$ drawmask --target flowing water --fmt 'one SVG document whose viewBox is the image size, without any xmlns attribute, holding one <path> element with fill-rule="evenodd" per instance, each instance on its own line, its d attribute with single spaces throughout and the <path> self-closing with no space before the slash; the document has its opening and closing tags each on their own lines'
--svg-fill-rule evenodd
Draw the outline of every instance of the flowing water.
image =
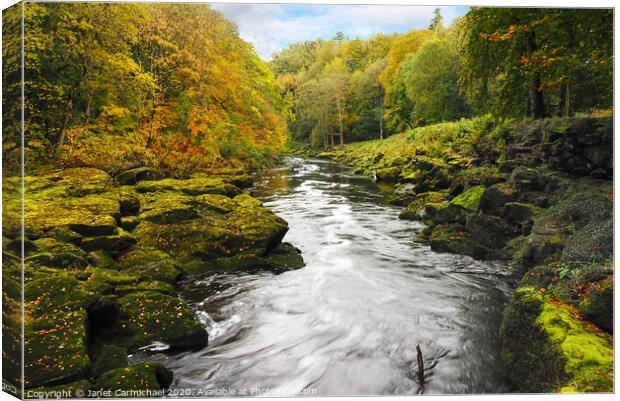
<svg viewBox="0 0 620 401">
<path fill-rule="evenodd" d="M 413 241 L 422 224 L 397 219 L 401 208 L 386 204 L 384 195 L 369 178 L 352 175 L 343 165 L 329 161 L 290 158 L 282 168 L 269 170 L 258 177 L 252 193 L 289 223 L 290 229 L 285 238 L 303 251 L 306 268 L 275 275 L 269 273 L 212 275 L 182 283 L 180 292 L 208 328 L 210 345 L 202 350 L 155 357 L 174 370 L 176 395 L 379 395 L 434 393 L 478 393 L 507 391 L 500 359 L 498 334 L 502 311 L 507 300 L 510 278 L 502 274 L 503 266 L 475 261 L 467 257 L 435 252 Z M 421 348 L 425 369 L 423 381 L 419 379 L 416 346 Z"/>
</svg>

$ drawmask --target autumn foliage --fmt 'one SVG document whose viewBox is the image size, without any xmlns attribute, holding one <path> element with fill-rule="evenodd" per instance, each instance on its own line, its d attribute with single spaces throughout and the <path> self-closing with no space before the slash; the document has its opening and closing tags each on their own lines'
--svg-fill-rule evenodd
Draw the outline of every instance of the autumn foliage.
<svg viewBox="0 0 620 401">
<path fill-rule="evenodd" d="M 108 169 L 116 169 L 143 164 L 179 171 L 223 165 L 254 166 L 262 163 L 283 148 L 287 140 L 282 98 L 272 73 L 254 51 L 251 45 L 239 38 L 236 26 L 205 4 L 179 4 L 27 3 L 25 7 L 25 75 L 26 155 L 34 161 L 51 159 L 65 165 L 93 165 Z M 7 132 L 13 141 L 5 141 L 5 150 L 15 150 L 19 142 L 19 106 L 6 104 L 4 118 L 15 122 Z M 16 93 L 6 93 L 19 98 L 19 63 L 10 63 L 3 71 L 3 78 L 16 84 L 4 86 Z M 20 6 L 5 12 L 4 23 L 19 25 Z M 6 38 L 18 44 L 19 38 Z"/>
</svg>

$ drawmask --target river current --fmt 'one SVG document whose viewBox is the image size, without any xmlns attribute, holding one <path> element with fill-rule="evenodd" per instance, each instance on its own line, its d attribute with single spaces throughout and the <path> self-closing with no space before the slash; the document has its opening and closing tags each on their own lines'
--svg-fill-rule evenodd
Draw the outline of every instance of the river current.
<svg viewBox="0 0 620 401">
<path fill-rule="evenodd" d="M 290 229 L 284 239 L 302 250 L 307 267 L 277 275 L 265 272 L 257 274 L 219 274 L 190 279 L 180 285 L 180 293 L 207 327 L 210 343 L 204 350 L 150 357 L 160 360 L 175 372 L 174 390 L 180 395 L 390 395 L 506 392 L 498 335 L 501 318 L 510 290 L 510 278 L 502 273 L 506 268 L 499 264 L 475 261 L 469 257 L 436 252 L 413 241 L 423 223 L 399 220 L 400 207 L 388 205 L 383 192 L 369 178 L 353 175 L 344 165 L 326 160 L 289 158 L 282 167 L 266 171 L 258 176 L 251 193 L 289 223 Z M 425 367 L 423 381 L 418 374 L 416 345 L 420 346 Z"/>
</svg>

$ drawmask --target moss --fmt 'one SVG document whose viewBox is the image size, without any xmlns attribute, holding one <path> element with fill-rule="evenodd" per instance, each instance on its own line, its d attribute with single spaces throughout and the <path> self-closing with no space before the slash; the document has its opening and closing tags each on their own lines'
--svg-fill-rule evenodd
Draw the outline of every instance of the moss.
<svg viewBox="0 0 620 401">
<path fill-rule="evenodd" d="M 195 320 L 191 312 L 184 303 L 177 298 L 153 291 L 143 291 L 127 294 L 117 300 L 120 310 L 121 325 L 125 334 L 130 336 L 131 340 L 128 346 L 130 351 L 149 345 L 156 341 L 164 342 L 174 349 L 199 348 L 206 346 L 207 342 L 207 333 L 205 327 Z"/>
<path fill-rule="evenodd" d="M 546 296 L 540 315 L 536 318 L 536 322 L 547 334 L 552 342 L 559 347 L 562 357 L 566 359 L 565 371 L 569 377 L 567 383 L 563 383 L 560 392 L 608 392 L 613 391 L 613 347 L 611 337 L 601 333 L 594 325 L 582 320 L 580 316 L 574 308 L 564 303 L 554 302 Z"/>
<path fill-rule="evenodd" d="M 470 188 L 469 188 L 459 195 L 450 201 L 450 205 L 458 206 L 470 212 L 477 212 L 479 207 L 480 201 L 482 196 L 485 191 L 485 186 L 475 186 Z"/>
<path fill-rule="evenodd" d="M 117 267 L 119 269 L 127 274 L 150 280 L 156 280 L 171 283 L 175 283 L 181 274 L 174 261 L 167 253 L 153 248 L 149 248 L 139 247 L 119 257 Z"/>
<path fill-rule="evenodd" d="M 86 308 L 98 298 L 105 289 L 105 285 L 77 280 L 73 274 L 58 270 L 54 275 L 47 275 L 33 280 L 25 286 L 25 313 L 27 317 L 25 321 L 25 382 L 27 387 L 39 387 L 82 378 L 88 371 L 90 362 L 87 352 L 87 319 Z"/>
<path fill-rule="evenodd" d="M 80 269 L 86 267 L 87 263 L 85 259 L 85 252 L 71 243 L 61 242 L 49 237 L 36 240 L 31 243 L 36 247 L 37 251 L 28 253 L 30 254 L 25 260 L 33 264 L 45 266 L 64 268 L 71 269 L 76 268 Z"/>
<path fill-rule="evenodd" d="M 516 290 L 505 312 L 501 332 L 503 350 L 502 354 L 512 374 L 510 378 L 520 391 L 529 392 L 549 391 L 588 392 L 604 392 L 613 390 L 613 352 L 611 338 L 603 333 L 590 323 L 582 320 L 576 309 L 564 303 L 554 300 L 542 290 L 525 286 Z"/>
<path fill-rule="evenodd" d="M 144 221 L 133 232 L 145 246 L 156 248 L 166 252 L 184 264 L 190 260 L 208 260 L 216 258 L 233 256 L 242 253 L 261 256 L 267 253 L 279 243 L 288 229 L 287 223 L 269 210 L 262 207 L 260 202 L 247 195 L 239 195 L 233 199 L 236 207 L 231 211 L 225 214 L 216 213 L 211 206 L 202 209 L 201 214 L 198 218 L 172 224 L 160 225 Z M 223 207 L 232 207 L 231 203 L 226 203 Z"/>
<path fill-rule="evenodd" d="M 155 362 L 148 362 L 105 372 L 95 383 L 93 388 L 97 390 L 111 390 L 115 396 L 123 396 L 118 390 L 125 391 L 158 390 L 168 388 L 172 383 L 172 372 L 163 365 Z M 128 394 L 128 396 L 134 399 L 135 395 Z"/>
<path fill-rule="evenodd" d="M 398 167 L 386 167 L 376 171 L 376 178 L 378 182 L 392 182 L 390 183 L 396 182 L 402 170 Z"/>
</svg>

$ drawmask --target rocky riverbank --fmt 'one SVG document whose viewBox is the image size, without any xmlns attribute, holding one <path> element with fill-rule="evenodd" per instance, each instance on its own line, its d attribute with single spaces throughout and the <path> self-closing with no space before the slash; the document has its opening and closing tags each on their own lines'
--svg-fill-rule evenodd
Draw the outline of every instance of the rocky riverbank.
<svg viewBox="0 0 620 401">
<path fill-rule="evenodd" d="M 404 206 L 401 219 L 422 220 L 427 224 L 417 239 L 437 251 L 464 254 L 479 259 L 497 259 L 506 261 L 509 268 L 522 278 L 505 311 L 501 330 L 502 356 L 511 373 L 509 378 L 515 392 L 558 392 L 613 391 L 613 167 L 612 163 L 613 131 L 611 118 L 581 118 L 537 120 L 528 124 L 498 125 L 484 118 L 424 127 L 385 140 L 353 144 L 333 149 L 319 155 L 349 164 L 356 173 L 372 176 L 377 182 L 392 185 L 394 193 L 388 202 Z"/>
<path fill-rule="evenodd" d="M 174 284 L 183 277 L 217 271 L 264 270 L 279 272 L 302 267 L 304 263 L 299 250 L 289 244 L 281 242 L 288 229 L 287 223 L 245 192 L 252 184 L 251 177 L 240 172 L 198 173 L 182 179 L 167 178 L 164 173 L 148 168 L 136 168 L 113 176 L 96 168 L 81 167 L 50 171 L 39 175 L 25 177 L 24 236 L 25 316 L 25 388 L 34 390 L 75 389 L 99 391 L 160 390 L 168 387 L 173 379 L 172 372 L 159 363 L 151 362 L 128 366 L 127 354 L 153 345 L 168 351 L 204 348 L 208 341 L 207 331 L 177 294 Z M 19 350 L 19 299 L 21 232 L 19 213 L 20 178 L 4 178 L 3 277 L 5 284 L 5 345 Z M 19 376 L 19 361 L 8 358 L 4 368 Z"/>
</svg>

